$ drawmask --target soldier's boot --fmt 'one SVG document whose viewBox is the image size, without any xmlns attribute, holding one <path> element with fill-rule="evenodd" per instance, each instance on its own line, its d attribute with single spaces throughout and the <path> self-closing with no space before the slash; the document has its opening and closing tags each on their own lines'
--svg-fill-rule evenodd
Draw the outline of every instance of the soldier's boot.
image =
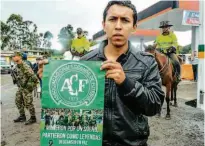
<svg viewBox="0 0 205 146">
<path fill-rule="evenodd" d="M 14 123 L 21 122 L 25 122 L 26 120 L 26 116 L 24 115 L 20 115 L 18 118 L 14 119 Z"/>
<path fill-rule="evenodd" d="M 31 117 L 27 122 L 26 120 L 25 125 L 30 125 L 37 122 L 37 121 L 35 116 L 31 116 Z"/>
</svg>

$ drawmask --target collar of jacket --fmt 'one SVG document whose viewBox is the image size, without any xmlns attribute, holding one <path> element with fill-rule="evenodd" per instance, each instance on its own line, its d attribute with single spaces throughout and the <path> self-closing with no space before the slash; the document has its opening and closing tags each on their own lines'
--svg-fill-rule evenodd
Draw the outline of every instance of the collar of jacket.
<svg viewBox="0 0 205 146">
<path fill-rule="evenodd" d="M 104 53 L 104 49 L 107 45 L 108 44 L 108 40 L 103 40 L 105 41 L 102 41 L 99 47 L 98 57 L 102 60 L 104 61 L 107 60 L 107 59 Z M 129 40 L 128 42 L 128 51 L 125 53 L 124 53 L 118 57 L 117 62 L 126 62 L 126 61 L 128 58 L 133 47 L 130 42 Z"/>
</svg>

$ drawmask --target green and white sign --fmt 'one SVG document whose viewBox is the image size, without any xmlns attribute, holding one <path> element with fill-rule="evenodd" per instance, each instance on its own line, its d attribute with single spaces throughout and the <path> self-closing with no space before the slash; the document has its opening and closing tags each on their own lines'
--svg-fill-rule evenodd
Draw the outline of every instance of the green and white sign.
<svg viewBox="0 0 205 146">
<path fill-rule="evenodd" d="M 103 113 L 104 103 L 104 82 L 105 72 L 100 70 L 101 62 L 93 61 L 80 61 L 54 60 L 49 62 L 49 64 L 45 66 L 44 71 L 43 77 L 42 98 L 41 102 L 42 106 L 41 117 L 41 146 L 59 146 L 63 145 L 78 146 L 88 145 L 89 146 L 102 146 Z"/>
</svg>

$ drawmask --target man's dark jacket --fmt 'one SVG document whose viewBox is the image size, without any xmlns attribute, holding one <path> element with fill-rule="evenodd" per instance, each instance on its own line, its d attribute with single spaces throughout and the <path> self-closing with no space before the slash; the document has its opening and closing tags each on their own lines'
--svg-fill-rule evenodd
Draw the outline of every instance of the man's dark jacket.
<svg viewBox="0 0 205 146">
<path fill-rule="evenodd" d="M 138 51 L 132 46 L 129 41 L 129 47 L 127 53 L 121 55 L 116 61 L 121 64 L 126 75 L 126 79 L 121 85 L 117 85 L 114 80 L 106 78 L 105 83 L 105 89 L 104 112 L 104 123 L 103 134 L 104 146 L 106 141 L 114 145 L 116 142 L 125 146 L 137 146 L 144 145 L 147 141 L 149 134 L 148 118 L 144 116 L 154 116 L 161 108 L 161 103 L 164 99 L 164 94 L 161 88 L 161 79 L 159 73 L 157 64 L 153 55 L 144 52 Z M 101 43 L 100 47 L 87 54 L 81 58 L 81 60 L 94 61 L 105 61 L 104 48 L 107 44 L 107 40 Z"/>
</svg>

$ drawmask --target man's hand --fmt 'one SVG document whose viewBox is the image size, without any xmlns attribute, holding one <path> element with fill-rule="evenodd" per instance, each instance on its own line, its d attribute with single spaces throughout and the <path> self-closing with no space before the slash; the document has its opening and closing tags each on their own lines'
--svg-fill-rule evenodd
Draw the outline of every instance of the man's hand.
<svg viewBox="0 0 205 146">
<path fill-rule="evenodd" d="M 103 63 L 101 67 L 101 70 L 106 70 L 106 77 L 114 80 L 116 83 L 117 84 L 119 85 L 123 83 L 126 77 L 122 67 L 121 64 L 115 61 L 111 61 L 110 60 L 103 62 Z"/>
</svg>

